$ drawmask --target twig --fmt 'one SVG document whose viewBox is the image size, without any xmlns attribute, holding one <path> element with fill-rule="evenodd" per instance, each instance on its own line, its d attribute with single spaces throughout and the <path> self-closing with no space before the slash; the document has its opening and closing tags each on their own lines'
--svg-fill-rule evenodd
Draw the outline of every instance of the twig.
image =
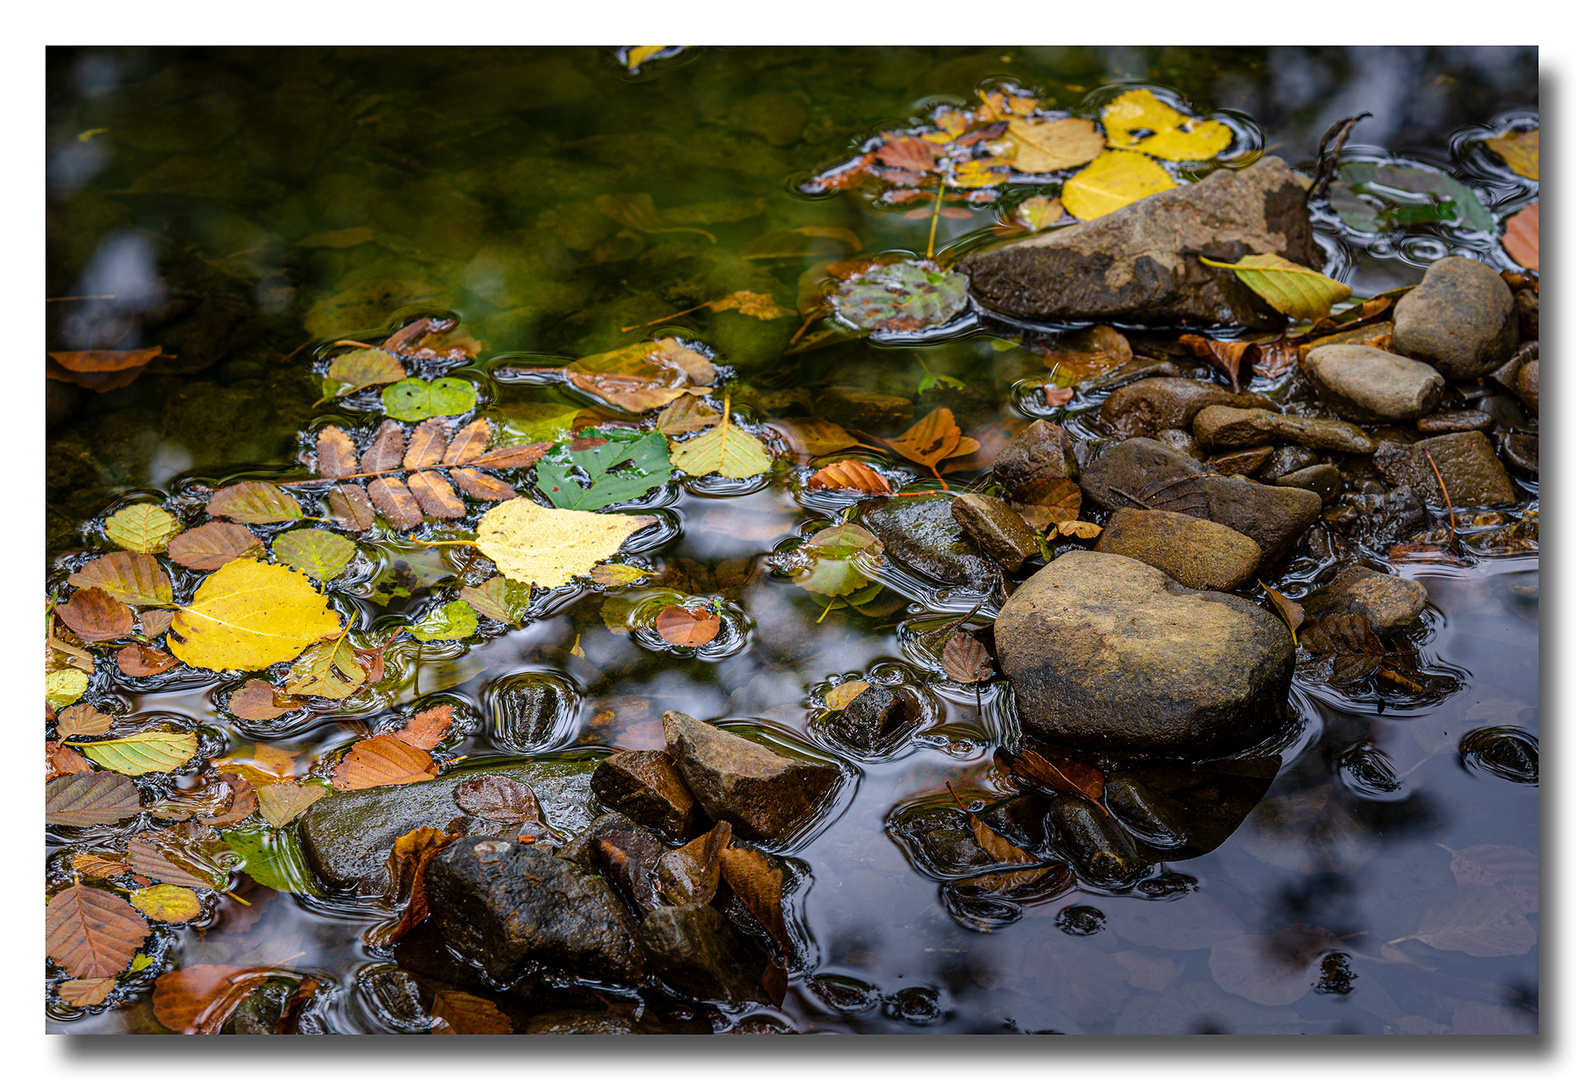
<svg viewBox="0 0 1584 1080">
<path fill-rule="evenodd" d="M 1456 522 L 1451 500 L 1442 476 L 1436 463 L 1428 450 L 1423 450 L 1425 455 L 1435 475 L 1442 492 L 1448 514 L 1452 551 L 1461 557 L 1462 553 L 1456 530 Z"/>
<path fill-rule="evenodd" d="M 926 258 L 933 259 L 936 232 L 944 190 L 944 177 L 940 178 L 937 188 L 937 197 L 931 221 L 931 226 L 928 243 Z"/>
<path fill-rule="evenodd" d="M 619 333 L 626 333 L 644 327 L 653 326 L 659 323 L 688 314 L 710 305 L 713 301 L 707 301 L 691 308 L 676 312 L 641 324 L 620 328 Z"/>
<path fill-rule="evenodd" d="M 1114 494 L 1128 499 L 1146 509 L 1151 509 L 1149 504 L 1127 492 L 1112 486 L 1108 486 L 1107 490 Z"/>
</svg>

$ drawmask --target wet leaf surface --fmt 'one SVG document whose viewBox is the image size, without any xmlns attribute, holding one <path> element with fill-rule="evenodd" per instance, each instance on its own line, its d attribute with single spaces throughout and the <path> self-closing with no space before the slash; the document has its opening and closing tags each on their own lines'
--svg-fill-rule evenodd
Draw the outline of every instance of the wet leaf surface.
<svg viewBox="0 0 1584 1080">
<path fill-rule="evenodd" d="M 493 560 L 507 578 L 525 585 L 538 585 L 551 588 L 565 584 L 577 575 L 589 573 L 595 563 L 615 555 L 626 538 L 650 522 L 650 518 L 616 514 L 600 514 L 568 509 L 547 509 L 527 499 L 514 499 L 491 508 L 479 523 L 477 544 L 480 550 Z"/>
<path fill-rule="evenodd" d="M 169 645 L 176 657 L 191 667 L 213 670 L 258 670 L 277 662 L 294 659 L 311 643 L 337 634 L 341 628 L 340 618 L 304 576 L 283 567 L 245 560 L 229 562 L 203 581 L 189 604 L 179 609 L 170 629 Z"/>
<path fill-rule="evenodd" d="M 131 905 L 112 893 L 83 885 L 72 885 L 56 894 L 45 908 L 46 952 L 70 976 L 80 979 L 114 976 L 124 969 L 148 937 L 148 923 Z"/>
<path fill-rule="evenodd" d="M 390 735 L 379 735 L 356 743 L 335 767 L 333 785 L 338 792 L 412 783 L 435 778 L 438 770 L 430 754 Z"/>
</svg>

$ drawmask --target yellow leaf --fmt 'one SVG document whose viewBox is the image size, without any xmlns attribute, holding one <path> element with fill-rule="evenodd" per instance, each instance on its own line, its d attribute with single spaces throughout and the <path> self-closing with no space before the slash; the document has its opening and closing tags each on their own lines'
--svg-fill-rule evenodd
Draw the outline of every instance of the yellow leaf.
<svg viewBox="0 0 1584 1080">
<path fill-rule="evenodd" d="M 193 890 L 184 886 L 164 884 L 158 884 L 131 892 L 130 898 L 131 904 L 149 919 L 166 922 L 188 922 L 198 917 L 202 912 L 202 905 L 199 897 Z"/>
<path fill-rule="evenodd" d="M 1217 262 L 1201 257 L 1201 262 L 1209 266 L 1233 270 L 1240 280 L 1274 308 L 1296 319 L 1320 319 L 1329 315 L 1332 305 L 1348 298 L 1351 294 L 1351 288 L 1311 269 L 1292 262 L 1274 254 L 1256 254 L 1242 257 L 1236 264 Z"/>
<path fill-rule="evenodd" d="M 1108 145 L 1114 149 L 1137 150 L 1165 160 L 1182 161 L 1199 161 L 1212 159 L 1232 142 L 1232 130 L 1218 121 L 1193 119 L 1159 100 L 1148 89 L 1138 88 L 1119 96 L 1106 106 L 1102 114 Z"/>
<path fill-rule="evenodd" d="M 518 498 L 493 506 L 480 521 L 476 543 L 478 549 L 495 562 L 503 575 L 517 582 L 551 588 L 567 584 L 575 576 L 589 572 L 595 564 L 617 553 L 626 538 L 655 519 L 651 517 L 545 508 L 529 499 Z"/>
<path fill-rule="evenodd" d="M 282 566 L 242 559 L 227 563 L 200 584 L 190 604 L 177 610 L 168 637 L 170 650 L 188 666 L 210 670 L 258 670 L 278 662 L 295 659 L 308 644 L 339 634 L 342 621 L 306 576 Z"/>
<path fill-rule="evenodd" d="M 743 479 L 765 473 L 771 466 L 771 460 L 761 441 L 731 422 L 728 398 L 721 422 L 703 434 L 686 442 L 671 441 L 671 460 L 673 465 L 690 475 L 701 476 L 716 473 L 728 478 Z"/>
<path fill-rule="evenodd" d="M 1064 216 L 1065 211 L 1059 199 L 1053 196 L 1032 196 L 1018 205 L 1014 218 L 1016 223 L 1032 231 L 1037 231 L 1057 225 Z"/>
<path fill-rule="evenodd" d="M 948 180 L 949 186 L 974 188 L 994 186 L 1007 180 L 1007 174 L 995 169 L 991 162 L 976 159 L 954 165 L 951 170 Z"/>
<path fill-rule="evenodd" d="M 726 297 L 708 304 L 710 310 L 717 313 L 735 309 L 745 315 L 764 320 L 795 316 L 797 312 L 777 305 L 771 295 L 740 290 Z"/>
<path fill-rule="evenodd" d="M 847 704 L 868 689 L 870 685 L 866 680 L 854 679 L 842 683 L 828 691 L 823 697 L 823 701 L 827 709 L 834 711 L 839 711 L 845 708 Z"/>
<path fill-rule="evenodd" d="M 1007 131 L 1018 142 L 1013 167 L 1024 173 L 1048 173 L 1084 164 L 1096 158 L 1104 149 L 1106 138 L 1089 120 L 1078 117 L 1043 121 L 1011 120 Z"/>
<path fill-rule="evenodd" d="M 1485 145 L 1502 157 L 1510 168 L 1519 175 L 1532 180 L 1539 180 L 1540 131 L 1536 128 L 1528 131 L 1509 131 L 1500 136 L 1484 140 Z"/>
<path fill-rule="evenodd" d="M 630 73 L 636 73 L 644 62 L 651 57 L 667 48 L 663 46 L 635 46 L 628 48 L 626 55 L 627 66 Z"/>
<path fill-rule="evenodd" d="M 1083 220 L 1092 220 L 1152 194 L 1171 189 L 1176 184 L 1164 169 L 1144 155 L 1128 151 L 1107 150 L 1065 183 L 1061 194 L 1062 202 L 1070 213 Z"/>
</svg>

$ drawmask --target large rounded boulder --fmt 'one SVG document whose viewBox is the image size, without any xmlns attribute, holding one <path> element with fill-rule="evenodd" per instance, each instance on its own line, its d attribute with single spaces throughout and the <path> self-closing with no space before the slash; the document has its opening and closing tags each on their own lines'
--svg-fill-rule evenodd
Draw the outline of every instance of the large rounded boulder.
<svg viewBox="0 0 1584 1080">
<path fill-rule="evenodd" d="M 1125 556 L 1078 550 L 1066 553 L 1028 579 L 1007 602 L 994 624 L 999 663 L 1015 690 L 1019 718 L 1028 733 L 1075 748 L 1192 756 L 1230 751 L 1257 743 L 1281 725 L 1296 655 L 1288 629 L 1278 617 L 1247 600 L 1224 593 L 1186 588 L 1155 567 Z"/>
</svg>

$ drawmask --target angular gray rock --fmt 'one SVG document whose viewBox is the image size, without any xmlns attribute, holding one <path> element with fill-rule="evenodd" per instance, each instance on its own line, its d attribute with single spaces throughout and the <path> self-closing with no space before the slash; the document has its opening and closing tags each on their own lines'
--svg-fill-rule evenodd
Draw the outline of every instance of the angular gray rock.
<svg viewBox="0 0 1584 1080">
<path fill-rule="evenodd" d="M 1314 620 L 1332 614 L 1364 616 L 1377 636 L 1401 631 L 1415 625 L 1428 603 L 1428 595 L 1424 586 L 1413 580 L 1382 573 L 1360 566 L 1344 569 L 1327 587 L 1302 601 L 1307 619 Z"/>
<path fill-rule="evenodd" d="M 449 949 L 478 966 L 497 983 L 510 983 L 531 964 L 585 979 L 634 986 L 644 979 L 644 962 L 636 940 L 637 928 L 622 901 L 603 878 L 553 856 L 536 845 L 470 835 L 455 841 L 432 859 L 424 875 L 431 918 Z"/>
<path fill-rule="evenodd" d="M 696 1000 L 740 1005 L 749 1002 L 772 1003 L 760 982 L 769 959 L 760 947 L 739 934 L 718 910 L 706 904 L 662 906 L 645 915 L 637 936 L 650 966 L 669 987 Z"/>
<path fill-rule="evenodd" d="M 1217 171 L 1202 181 L 1155 194 L 1096 219 L 964 258 L 957 267 L 970 276 L 972 296 L 990 310 L 1021 318 L 1057 321 L 1173 322 L 1275 324 L 1274 312 L 1229 272 L 1205 266 L 1198 256 L 1234 263 L 1245 254 L 1270 252 L 1309 267 L 1320 267 L 1323 258 L 1313 239 L 1307 204 L 1308 179 L 1292 172 L 1280 158 L 1268 155 L 1246 169 Z"/>
<path fill-rule="evenodd" d="M 1261 559 L 1261 549 L 1252 539 L 1215 522 L 1166 511 L 1143 510 L 1125 507 L 1115 511 L 1095 544 L 1093 551 L 1131 557 L 1166 572 L 1176 581 L 1191 588 L 1224 591 L 1238 587 L 1252 577 Z"/>
<path fill-rule="evenodd" d="M 1214 405 L 1277 411 L 1277 405 L 1262 396 L 1249 393 L 1236 393 L 1210 382 L 1183 378 L 1169 377 L 1145 379 L 1115 391 L 1106 398 L 1099 411 L 1101 424 L 1121 438 L 1154 437 L 1165 430 L 1174 428 L 1189 429 L 1199 410 Z"/>
<path fill-rule="evenodd" d="M 1393 349 L 1401 354 L 1428 362 L 1453 382 L 1469 380 L 1485 375 L 1506 363 L 1518 345 L 1518 321 L 1511 290 L 1496 270 L 1461 256 L 1448 256 L 1429 266 L 1419 286 L 1399 300 L 1393 313 Z"/>
<path fill-rule="evenodd" d="M 1003 608 L 995 623 L 996 654 L 1016 694 L 1017 713 L 1026 730 L 1061 744 L 1090 749 L 1195 755 L 1253 745 L 1281 724 L 1296 655 L 1285 623 L 1265 609 L 1233 595 L 1187 588 L 1157 569 L 1125 556 L 1071 550 L 1024 582 Z"/>
<path fill-rule="evenodd" d="M 1028 490 L 1043 482 L 1059 479 L 1077 479 L 1079 469 L 1068 434 L 1063 427 L 1045 420 L 1035 420 L 1020 431 L 996 456 L 992 465 L 992 474 L 999 485 L 1012 498 L 1025 501 Z"/>
<path fill-rule="evenodd" d="M 1346 419 L 1364 423 L 1393 423 L 1414 420 L 1431 412 L 1440 402 L 1445 390 L 1445 380 L 1434 368 L 1419 361 L 1365 345 L 1336 344 L 1315 347 L 1305 359 L 1303 370 L 1326 404 Z"/>
<path fill-rule="evenodd" d="M 1223 477 L 1203 477 L 1202 482 L 1208 503 L 1208 518 L 1252 538 L 1261 548 L 1263 555 L 1258 573 L 1267 574 L 1319 517 L 1323 505 L 1320 495 L 1298 487 L 1269 486 L 1249 481 Z"/>
<path fill-rule="evenodd" d="M 1509 504 L 1517 500 L 1517 495 L 1487 436 L 1478 432 L 1462 432 L 1438 436 L 1410 444 L 1383 442 L 1373 457 L 1376 467 L 1394 484 L 1408 486 L 1424 505 L 1444 509 L 1445 502 L 1435 475 L 1426 458 L 1426 451 L 1432 457 L 1455 507 L 1477 507 Z"/>
<path fill-rule="evenodd" d="M 668 752 L 702 807 L 713 819 L 729 821 L 736 834 L 750 840 L 778 841 L 790 836 L 820 812 L 825 798 L 838 783 L 842 775 L 836 765 L 784 754 L 676 711 L 662 714 Z"/>
<path fill-rule="evenodd" d="M 1009 573 L 1016 574 L 1027 560 L 1039 553 L 1039 537 L 1022 517 L 1004 502 L 971 492 L 958 495 L 951 504 L 951 514 L 979 547 Z"/>
<path fill-rule="evenodd" d="M 1208 405 L 1196 415 L 1193 427 L 1195 438 L 1204 446 L 1251 446 L 1279 442 L 1288 442 L 1314 449 L 1360 454 L 1373 452 L 1377 442 L 1360 428 L 1344 421 L 1278 414 L 1255 409 L 1242 409 Z"/>
<path fill-rule="evenodd" d="M 996 566 L 977 552 L 951 513 L 952 495 L 870 500 L 860 504 L 860 523 L 881 541 L 890 560 L 927 578 L 946 584 L 983 584 L 992 580 L 1000 573 Z"/>
<path fill-rule="evenodd" d="M 626 750 L 617 752 L 599 763 L 591 778 L 591 790 L 606 806 L 625 814 L 635 822 L 652 827 L 673 841 L 682 842 L 693 837 L 696 802 L 682 775 L 665 752 L 658 750 Z"/>
</svg>

